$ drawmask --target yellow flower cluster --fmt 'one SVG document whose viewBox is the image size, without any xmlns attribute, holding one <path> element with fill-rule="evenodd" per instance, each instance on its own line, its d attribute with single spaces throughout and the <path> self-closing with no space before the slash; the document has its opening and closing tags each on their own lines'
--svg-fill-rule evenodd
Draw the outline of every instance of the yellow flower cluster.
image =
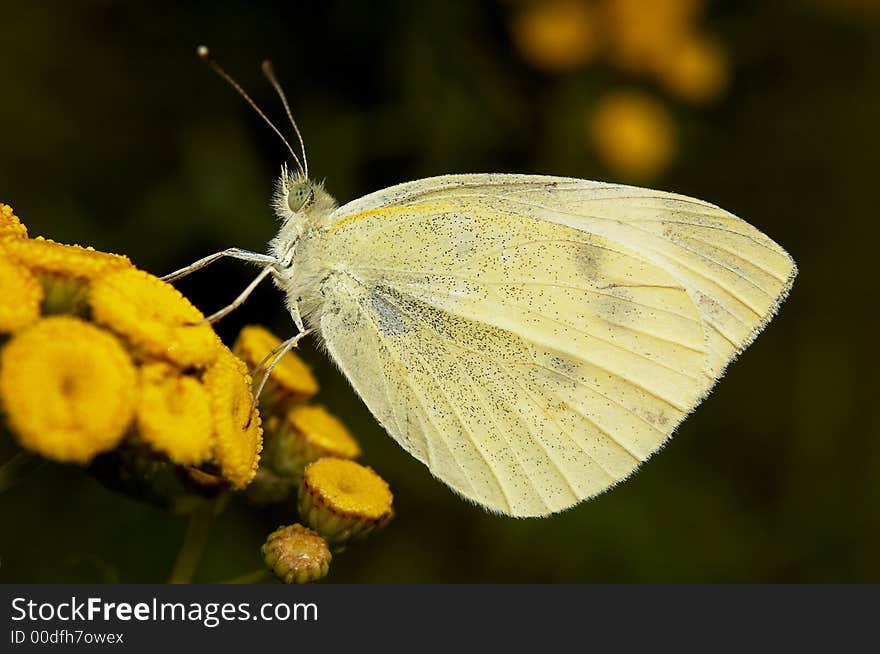
<svg viewBox="0 0 880 654">
<path fill-rule="evenodd" d="M 387 483 L 371 469 L 352 461 L 361 455 L 360 446 L 347 428 L 323 406 L 309 402 L 320 389 L 308 366 L 294 352 L 289 352 L 275 363 L 260 399 L 261 412 L 265 419 L 265 448 L 256 478 L 248 489 L 249 498 L 258 503 L 283 502 L 296 492 L 299 519 L 309 527 L 298 524 L 281 527 L 270 535 L 262 549 L 266 565 L 284 583 L 305 583 L 319 579 L 327 574 L 331 558 L 330 546 L 338 553 L 351 541 L 362 539 L 388 523 L 393 518 L 392 495 Z M 261 326 L 246 326 L 239 335 L 233 350 L 253 369 L 256 378 L 281 346 L 281 340 Z"/>
<path fill-rule="evenodd" d="M 292 351 L 273 361 L 283 348 L 279 339 L 263 327 L 249 326 L 240 331 L 233 353 L 204 321 L 204 315 L 172 286 L 134 266 L 126 257 L 29 236 L 25 227 L 8 206 L 0 204 L 0 418 L 22 447 L 53 461 L 88 465 L 93 473 L 118 488 L 137 491 L 142 499 L 174 501 L 179 509 L 192 504 L 193 485 L 207 492 L 225 487 L 247 488 L 250 499 L 279 502 L 295 494 L 301 522 L 273 532 L 262 549 L 267 566 L 285 583 L 306 583 L 327 575 L 332 553 L 386 525 L 394 514 L 388 484 L 371 469 L 353 462 L 362 452 L 349 430 L 323 406 L 310 402 L 320 388 L 308 366 Z M 251 387 L 267 368 L 271 370 L 257 409 Z M 166 485 L 168 471 L 180 484 Z M 263 451 L 263 415 L 267 448 Z"/>
<path fill-rule="evenodd" d="M 697 105 L 716 100 L 728 87 L 730 72 L 727 57 L 718 40 L 702 31 L 699 26 L 704 6 L 703 0 L 520 0 L 510 21 L 512 42 L 522 58 L 534 67 L 549 72 L 576 70 L 598 59 L 630 75 L 649 79 L 677 98 Z M 664 104 L 645 92 L 611 91 L 606 98 L 600 98 L 595 108 L 587 113 L 586 139 L 599 157 L 611 170 L 628 178 L 643 179 L 655 176 L 667 166 L 674 156 L 676 143 L 674 123 Z"/>
<path fill-rule="evenodd" d="M 22 446 L 46 458 L 62 462 L 88 464 L 99 454 L 130 446 L 181 468 L 197 466 L 235 488 L 244 488 L 256 474 L 262 442 L 260 415 L 252 407 L 251 379 L 244 363 L 225 347 L 197 309 L 173 287 L 134 266 L 126 257 L 27 236 L 26 229 L 6 205 L 0 205 L 0 407 L 7 425 Z"/>
</svg>

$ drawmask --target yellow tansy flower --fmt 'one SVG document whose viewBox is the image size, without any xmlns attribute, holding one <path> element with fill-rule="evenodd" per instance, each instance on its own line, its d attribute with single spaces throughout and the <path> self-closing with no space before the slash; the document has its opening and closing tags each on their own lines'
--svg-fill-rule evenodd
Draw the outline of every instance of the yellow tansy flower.
<svg viewBox="0 0 880 654">
<path fill-rule="evenodd" d="M 140 370 L 140 395 L 137 407 L 138 436 L 157 450 L 167 455 L 170 460 L 180 465 L 197 465 L 206 460 L 211 453 L 213 434 L 210 396 L 199 380 L 183 374 L 169 364 L 158 362 L 143 365 Z"/>
<path fill-rule="evenodd" d="M 307 464 L 324 457 L 332 457 L 344 459 L 354 459 L 361 455 L 360 447 L 345 425 L 323 407 L 318 405 L 295 406 L 284 415 L 268 442 L 265 460 L 278 473 L 298 480 Z"/>
<path fill-rule="evenodd" d="M 8 236 L 27 238 L 27 230 L 25 226 L 14 213 L 10 206 L 0 203 L 0 238 Z"/>
<path fill-rule="evenodd" d="M 134 268 L 111 271 L 93 282 L 89 299 L 95 320 L 111 329 L 145 353 L 165 359 L 181 366 L 206 367 L 217 358 L 219 340 L 209 324 L 196 324 L 205 317 L 177 289 L 154 276 Z"/>
<path fill-rule="evenodd" d="M 523 58 L 535 67 L 547 70 L 559 70 L 575 68 L 587 62 L 598 49 L 598 32 L 591 7 L 583 1 L 573 0 L 552 0 L 545 2 L 530 2 L 516 13 L 511 28 L 513 41 Z"/>
<path fill-rule="evenodd" d="M 686 100 L 698 103 L 708 102 L 718 97 L 728 85 L 728 66 L 724 52 L 717 41 L 708 37 L 692 36 L 676 44 L 663 59 L 660 63 L 658 73 L 660 79 L 671 92 Z"/>
<path fill-rule="evenodd" d="M 325 458 L 307 465 L 299 491 L 299 516 L 311 527 L 332 543 L 341 544 L 353 539 L 364 538 L 374 530 L 387 524 L 393 516 L 392 503 L 393 497 L 387 483 L 371 469 L 349 460 Z"/>
<path fill-rule="evenodd" d="M 40 275 L 45 274 L 87 280 L 91 280 L 111 270 L 131 267 L 131 261 L 125 256 L 98 251 L 93 248 L 58 243 L 42 237 L 31 239 L 0 239 L 0 251 Z"/>
<path fill-rule="evenodd" d="M 11 429 L 23 446 L 48 458 L 64 462 L 86 463 L 99 453 L 114 448 L 124 436 L 133 416 L 136 392 L 136 372 L 129 355 L 114 336 L 75 317 L 58 316 L 46 318 L 16 334 L 0 352 L 0 399 Z"/>
<path fill-rule="evenodd" d="M 43 299 L 43 288 L 35 276 L 27 269 L 15 263 L 0 253 L 0 333 L 16 331 L 36 321 L 40 316 L 40 310 Z"/>
<path fill-rule="evenodd" d="M 261 549 L 265 563 L 280 580 L 288 584 L 296 583 L 300 584 L 312 582 L 324 577 L 328 572 L 332 556 L 326 541 L 313 531 L 299 524 L 281 527 L 270 534 Z"/>
<path fill-rule="evenodd" d="M 614 171 L 628 178 L 644 179 L 652 177 L 661 172 L 671 161 L 675 150 L 675 133 L 672 119 L 663 105 L 644 93 L 632 91 L 610 93 L 599 100 L 589 124 L 589 137 L 596 151 L 605 164 Z"/>
<path fill-rule="evenodd" d="M 39 237 L 34 239 L 16 238 L 0 239 L 0 254 L 31 270 L 44 286 L 43 312 L 47 314 L 85 313 L 88 282 L 112 270 L 131 267 L 128 257 L 106 253 L 75 245 L 65 245 Z"/>
<path fill-rule="evenodd" d="M 220 349 L 216 361 L 204 374 L 203 381 L 211 398 L 211 405 L 214 416 L 215 442 L 214 456 L 221 473 L 233 487 L 243 488 L 253 479 L 259 462 L 259 456 L 262 446 L 262 435 L 259 412 L 255 409 L 251 412 L 253 397 L 251 390 L 251 379 L 245 364 L 224 346 Z"/>
<path fill-rule="evenodd" d="M 308 400 L 318 392 L 319 388 L 317 382 L 308 366 L 293 352 L 288 352 L 274 367 L 260 398 L 266 407 L 275 407 L 282 403 L 299 403 Z M 233 350 L 251 369 L 255 368 L 270 352 L 280 344 L 281 340 L 264 327 L 250 324 L 241 330 L 234 346 Z"/>
</svg>

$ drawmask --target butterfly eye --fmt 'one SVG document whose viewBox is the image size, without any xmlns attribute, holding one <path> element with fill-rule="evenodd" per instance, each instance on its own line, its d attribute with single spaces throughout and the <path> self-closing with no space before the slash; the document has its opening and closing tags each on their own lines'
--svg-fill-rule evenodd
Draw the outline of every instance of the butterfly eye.
<svg viewBox="0 0 880 654">
<path fill-rule="evenodd" d="M 287 200 L 288 207 L 296 214 L 306 208 L 314 199 L 315 194 L 314 189 L 310 186 L 298 186 L 290 190 Z"/>
</svg>

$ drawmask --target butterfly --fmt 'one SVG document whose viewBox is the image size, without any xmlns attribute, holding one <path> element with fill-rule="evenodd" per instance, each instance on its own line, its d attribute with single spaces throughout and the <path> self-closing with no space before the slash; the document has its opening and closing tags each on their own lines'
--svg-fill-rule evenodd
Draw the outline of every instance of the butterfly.
<svg viewBox="0 0 880 654">
<path fill-rule="evenodd" d="M 281 290 L 299 333 L 272 353 L 278 359 L 308 334 L 314 334 L 380 424 L 406 450 L 459 495 L 493 512 L 518 517 L 551 515 L 601 493 L 628 477 L 669 439 L 682 420 L 702 402 L 732 360 L 747 347 L 772 318 L 792 286 L 797 270 L 794 261 L 778 244 L 746 222 L 710 203 L 673 193 L 571 178 L 509 174 L 448 175 L 402 183 L 339 206 L 289 147 L 299 169 L 282 171 L 273 204 L 282 226 L 265 255 L 233 248 L 210 256 L 166 277 L 172 280 L 225 256 L 263 265 L 260 274 L 235 302 L 207 319 L 214 320 L 240 305 L 255 286 L 270 276 Z M 301 136 L 270 67 L 263 68 L 284 103 L 306 159 Z M 203 55 L 250 102 L 204 50 Z"/>
</svg>

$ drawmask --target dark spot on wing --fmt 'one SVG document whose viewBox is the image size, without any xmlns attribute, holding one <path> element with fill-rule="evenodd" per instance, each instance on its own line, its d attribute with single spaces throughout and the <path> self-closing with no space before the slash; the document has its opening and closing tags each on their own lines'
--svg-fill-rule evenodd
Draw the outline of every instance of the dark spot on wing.
<svg viewBox="0 0 880 654">
<path fill-rule="evenodd" d="M 575 263 L 578 271 L 582 273 L 587 279 L 594 280 L 598 278 L 602 263 L 599 249 L 585 245 L 577 249 L 575 256 Z"/>
<path fill-rule="evenodd" d="M 376 287 L 371 290 L 371 301 L 372 307 L 375 312 L 379 329 L 385 336 L 394 336 L 402 334 L 409 331 L 409 327 L 398 309 L 383 296 L 387 294 L 387 289 L 383 289 Z"/>
</svg>

